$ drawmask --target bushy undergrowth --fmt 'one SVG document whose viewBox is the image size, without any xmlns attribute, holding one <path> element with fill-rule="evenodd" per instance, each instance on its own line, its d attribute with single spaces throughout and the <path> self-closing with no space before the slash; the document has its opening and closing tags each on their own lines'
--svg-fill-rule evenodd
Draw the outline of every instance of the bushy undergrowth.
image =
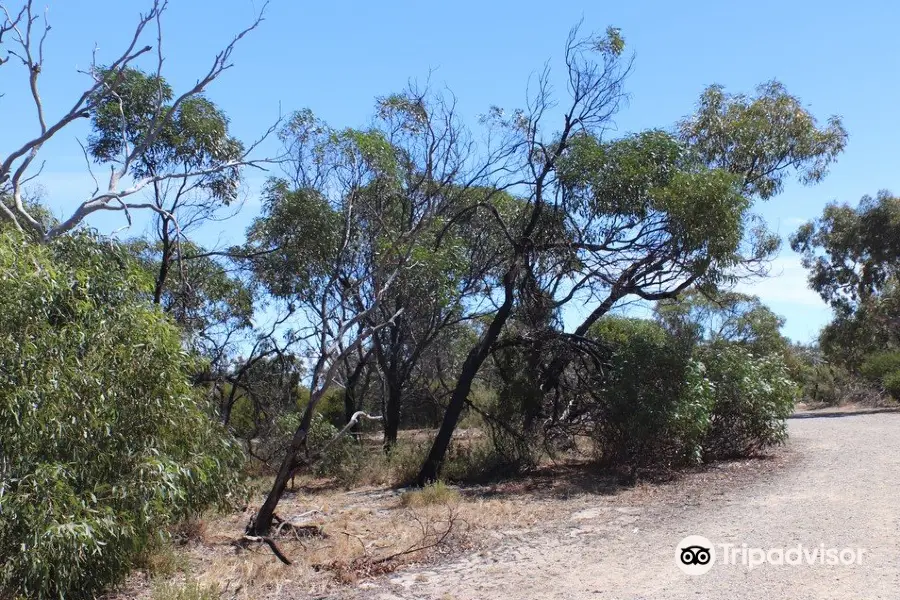
<svg viewBox="0 0 900 600">
<path fill-rule="evenodd" d="M 777 353 L 758 358 L 738 344 L 695 345 L 668 333 L 653 322 L 638 319 L 608 318 L 598 323 L 592 334 L 612 349 L 609 366 L 595 375 L 589 429 L 599 460 L 611 467 L 665 469 L 728 457 L 744 456 L 783 441 L 786 435 L 785 420 L 793 408 L 798 389 L 790 378 L 782 355 Z"/>
<path fill-rule="evenodd" d="M 738 346 L 717 346 L 703 349 L 699 354 L 706 368 L 706 377 L 714 387 L 714 402 L 709 429 L 703 442 L 705 459 L 716 459 L 746 456 L 784 441 L 786 437 L 786 419 L 792 411 L 798 392 L 797 386 L 790 378 L 783 357 L 779 354 L 758 357 Z"/>
<path fill-rule="evenodd" d="M 811 364 L 807 362 L 791 366 L 791 377 L 799 385 L 799 397 L 806 403 L 814 407 L 846 405 L 879 406 L 890 403 L 891 399 L 889 390 L 891 375 L 884 376 L 883 380 L 874 381 L 853 373 L 843 367 L 822 361 Z M 900 398 L 900 394 L 894 397 Z"/>
<path fill-rule="evenodd" d="M 900 400 L 900 351 L 882 351 L 867 355 L 860 368 L 861 375 L 879 387 L 896 400 Z"/>
<path fill-rule="evenodd" d="M 703 375 L 703 366 L 692 360 L 690 347 L 670 335 L 660 326 L 652 322 L 638 319 L 608 318 L 599 322 L 593 332 L 595 337 L 613 349 L 608 367 L 594 374 L 590 434 L 600 461 L 609 466 L 671 468 L 700 461 L 701 445 L 707 430 L 714 401 L 711 386 Z"/>
<path fill-rule="evenodd" d="M 224 430 L 214 424 L 188 380 L 193 361 L 183 350 L 179 330 L 146 302 L 143 274 L 118 250 L 82 234 L 46 246 L 36 245 L 13 233 L 0 233 L 0 557 L 0 596 L 39 598 L 91 598 L 102 588 L 121 579 L 153 536 L 170 524 L 226 498 L 235 488 L 241 453 Z"/>
</svg>

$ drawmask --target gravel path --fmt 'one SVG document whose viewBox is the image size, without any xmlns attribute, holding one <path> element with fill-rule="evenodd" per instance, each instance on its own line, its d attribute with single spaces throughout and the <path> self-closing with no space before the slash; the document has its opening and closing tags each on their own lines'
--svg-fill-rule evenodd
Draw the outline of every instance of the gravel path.
<svg viewBox="0 0 900 600">
<path fill-rule="evenodd" d="M 775 600 L 900 599 L 900 526 L 897 490 L 900 477 L 900 412 L 792 419 L 789 424 L 791 440 L 778 460 L 760 461 L 751 477 L 743 477 L 727 464 L 717 472 L 687 476 L 680 484 L 663 486 L 659 496 L 641 499 L 637 492 L 587 498 L 567 520 L 538 534 L 506 535 L 490 550 L 418 570 L 411 570 L 374 584 L 370 582 L 359 593 L 368 598 L 466 600 L 508 599 L 725 600 L 744 598 Z M 809 552 L 824 547 L 865 549 L 861 564 L 762 565 L 755 568 L 721 563 L 721 543 L 765 549 L 804 546 Z M 701 535 L 711 540 L 719 555 L 708 574 L 684 575 L 675 563 L 676 546 L 687 535 Z"/>
</svg>

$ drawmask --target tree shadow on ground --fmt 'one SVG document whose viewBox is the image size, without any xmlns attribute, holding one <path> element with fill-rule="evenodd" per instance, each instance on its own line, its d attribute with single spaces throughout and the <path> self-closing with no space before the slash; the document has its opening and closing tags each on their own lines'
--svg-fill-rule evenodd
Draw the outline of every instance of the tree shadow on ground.
<svg viewBox="0 0 900 600">
<path fill-rule="evenodd" d="M 466 496 L 482 498 L 500 498 L 525 494 L 539 498 L 565 499 L 573 496 L 586 494 L 601 495 L 613 495 L 632 487 L 639 481 L 645 481 L 645 478 L 638 479 L 625 473 L 603 468 L 592 462 L 583 462 L 567 461 L 542 466 L 524 473 L 494 480 L 493 482 L 480 485 L 462 485 L 461 490 Z M 671 475 L 664 477 L 658 475 L 653 479 L 662 480 L 671 479 Z"/>
<path fill-rule="evenodd" d="M 874 407 L 870 408 L 846 410 L 836 409 L 819 409 L 795 413 L 787 417 L 790 419 L 830 418 L 849 417 L 863 415 L 886 413 L 896 413 L 900 412 L 900 407 Z"/>
</svg>

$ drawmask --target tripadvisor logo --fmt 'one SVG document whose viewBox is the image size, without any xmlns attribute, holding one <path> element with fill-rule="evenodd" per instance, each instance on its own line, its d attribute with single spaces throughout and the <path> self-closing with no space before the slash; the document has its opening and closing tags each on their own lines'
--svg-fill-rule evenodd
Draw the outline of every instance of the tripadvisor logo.
<svg viewBox="0 0 900 600">
<path fill-rule="evenodd" d="M 712 567 L 715 560 L 715 550 L 712 543 L 705 537 L 692 535 L 687 537 L 680 541 L 676 547 L 676 554 L 675 561 L 677 566 L 685 573 L 691 575 L 699 575 L 707 573 Z"/>
<path fill-rule="evenodd" d="M 744 543 L 740 545 L 724 543 L 714 545 L 706 537 L 692 535 L 685 538 L 678 543 L 675 550 L 675 563 L 685 573 L 691 575 L 699 575 L 707 573 L 716 562 L 725 565 L 741 565 L 750 570 L 766 564 L 799 566 L 804 565 L 860 565 L 867 550 L 860 548 L 839 548 L 827 547 L 823 544 L 810 547 L 800 544 L 787 548 L 753 548 Z"/>
</svg>

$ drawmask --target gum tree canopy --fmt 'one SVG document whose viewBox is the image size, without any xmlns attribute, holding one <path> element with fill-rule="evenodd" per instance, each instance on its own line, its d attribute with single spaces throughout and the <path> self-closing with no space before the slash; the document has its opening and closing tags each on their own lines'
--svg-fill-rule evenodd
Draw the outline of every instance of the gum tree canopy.
<svg viewBox="0 0 900 600">
<path fill-rule="evenodd" d="M 502 140 L 487 158 L 497 176 L 491 187 L 513 191 L 521 207 L 510 220 L 483 203 L 468 207 L 496 220 L 509 243 L 497 287 L 491 294 L 498 304 L 462 367 L 439 432 L 417 480 L 421 484 L 436 479 L 460 415 L 478 371 L 494 349 L 507 322 L 523 314 L 545 316 L 531 321 L 549 323 L 552 327 L 518 341 L 540 346 L 544 362 L 536 365 L 535 387 L 551 397 L 549 412 L 536 405 L 531 420 L 563 413 L 556 404 L 563 401 L 557 387 L 574 353 L 585 351 L 592 343 L 585 337 L 591 326 L 628 297 L 652 301 L 675 297 L 688 287 L 715 288 L 765 264 L 778 248 L 778 237 L 766 231 L 750 210 L 754 201 L 772 199 L 791 175 L 806 183 L 817 183 L 846 144 L 846 132 L 835 116 L 824 127 L 777 81 L 762 85 L 755 96 L 729 95 L 716 85 L 703 92 L 696 114 L 681 122 L 675 135 L 662 130 L 645 131 L 610 140 L 606 134 L 623 96 L 623 84 L 631 65 L 624 57 L 624 42 L 618 30 L 610 29 L 605 34 L 581 38 L 573 30 L 564 53 L 569 97 L 555 126 L 549 123 L 551 106 L 559 106 L 551 97 L 548 75 L 545 71 L 526 108 L 510 114 L 495 108 L 488 119 L 494 127 L 491 140 Z M 575 300 L 595 308 L 571 333 L 561 331 L 558 317 L 564 305 Z"/>
<path fill-rule="evenodd" d="M 229 183 L 237 169 L 256 162 L 249 156 L 255 145 L 245 148 L 228 141 L 211 152 L 209 148 L 179 142 L 173 132 L 204 123 L 209 126 L 214 108 L 201 96 L 206 87 L 232 66 L 231 57 L 239 41 L 262 22 L 262 14 L 213 57 L 209 70 L 199 76 L 194 86 L 175 94 L 162 78 L 163 57 L 161 45 L 164 38 L 162 21 L 168 2 L 153 0 L 148 11 L 140 16 L 124 49 L 105 64 L 97 63 L 97 52 L 86 71 L 87 81 L 82 90 L 74 94 L 63 115 L 49 114 L 41 94 L 45 61 L 44 46 L 51 29 L 47 14 L 36 10 L 33 0 L 26 0 L 19 9 L 0 1 L 0 73 L 5 79 L 19 72 L 33 102 L 34 133 L 21 140 L 6 140 L 9 151 L 0 157 L 0 194 L 9 198 L 0 204 L 0 218 L 43 243 L 68 233 L 97 211 L 117 211 L 128 216 L 131 210 L 153 210 L 163 215 L 165 209 L 142 200 L 139 195 L 160 185 L 184 182 L 192 178 L 211 179 L 219 194 L 229 194 Z M 27 203 L 27 185 L 40 176 L 40 151 L 49 140 L 66 134 L 76 122 L 93 117 L 98 136 L 91 140 L 90 151 L 108 172 L 94 177 L 95 189 L 72 198 L 74 208 L 58 222 L 44 223 Z M 153 75 L 143 76 L 135 66 L 142 61 L 149 61 Z M 179 159 L 184 169 L 153 168 L 173 159 Z M 22 111 L 6 111 L 3 116 L 21 118 Z M 143 43 L 150 36 L 156 47 Z M 88 151 L 82 144 L 86 159 Z"/>
</svg>

